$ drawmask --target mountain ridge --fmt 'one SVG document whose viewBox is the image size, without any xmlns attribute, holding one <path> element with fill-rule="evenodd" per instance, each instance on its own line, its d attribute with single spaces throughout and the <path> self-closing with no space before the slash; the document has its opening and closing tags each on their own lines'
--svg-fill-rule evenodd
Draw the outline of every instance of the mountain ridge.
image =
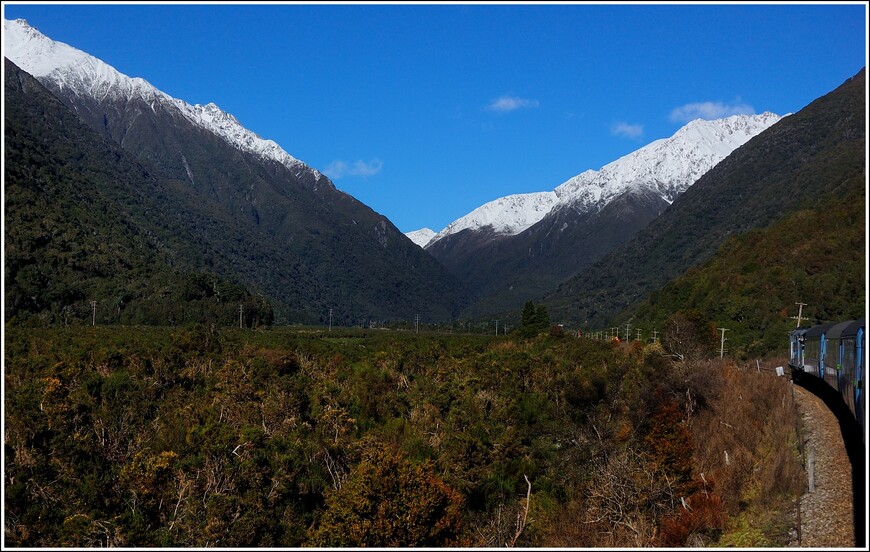
<svg viewBox="0 0 870 552">
<path fill-rule="evenodd" d="M 654 141 L 595 170 L 589 169 L 567 180 L 550 191 L 507 195 L 486 203 L 447 225 L 427 246 L 445 237 L 467 229 L 479 230 L 489 225 L 497 234 L 512 235 L 519 234 L 558 209 L 571 208 L 578 211 L 601 210 L 610 200 L 632 188 L 651 186 L 658 191 L 663 199 L 670 203 L 699 177 L 735 149 L 783 117 L 769 112 L 752 115 L 736 115 L 714 120 L 695 119 L 677 130 L 672 136 Z"/>
<path fill-rule="evenodd" d="M 156 88 L 143 78 L 127 76 L 95 57 L 62 42 L 54 41 L 30 25 L 25 19 L 4 20 L 4 55 L 18 66 L 38 79 L 49 78 L 61 91 L 65 88 L 83 96 L 105 100 L 112 95 L 120 96 L 128 102 L 139 98 L 154 108 L 155 102 L 171 105 L 192 122 L 214 133 L 241 150 L 257 154 L 280 163 L 292 170 L 309 170 L 313 172 L 317 181 L 328 180 L 320 172 L 289 154 L 274 141 L 265 139 L 247 129 L 232 115 L 222 110 L 214 103 L 192 105 L 169 95 Z"/>
<path fill-rule="evenodd" d="M 849 192 L 853 186 L 866 186 L 866 68 L 862 68 L 836 88 L 757 136 L 705 174 L 642 232 L 548 294 L 544 299 L 555 316 L 569 320 L 588 320 L 591 325 L 607 324 L 620 312 L 692 267 L 709 259 L 725 239 L 752 230 L 765 227 L 794 211 L 814 207 L 822 197 Z"/>
<path fill-rule="evenodd" d="M 136 159 L 186 193 L 183 202 L 167 207 L 192 221 L 192 236 L 201 246 L 187 251 L 198 265 L 236 279 L 274 302 L 277 322 L 317 323 L 325 321 L 327 311 L 334 309 L 336 325 L 368 324 L 373 321 L 409 320 L 419 313 L 423 321 L 452 319 L 466 301 L 463 286 L 436 261 L 403 235 L 388 219 L 332 185 L 328 178 L 301 162 L 287 164 L 284 156 L 264 157 L 260 147 L 267 142 L 227 141 L 227 133 L 243 138 L 254 135 L 239 132 L 234 118 L 212 107 L 203 111 L 211 121 L 206 127 L 193 121 L 173 101 L 146 101 L 143 97 L 107 94 L 103 88 L 70 88 L 69 70 L 58 79 L 54 70 L 37 79 L 91 128 L 133 154 Z M 41 47 L 27 51 L 30 65 L 44 67 L 57 64 L 39 62 L 38 51 L 75 50 L 51 46 L 51 39 L 32 32 Z M 84 53 L 75 53 L 76 59 L 92 59 Z M 115 74 L 93 61 L 89 62 L 110 74 Z M 22 26 L 5 21 L 4 28 Z"/>
<path fill-rule="evenodd" d="M 425 249 L 465 284 L 473 295 L 472 303 L 462 314 L 477 318 L 519 308 L 528 300 L 537 300 L 629 239 L 663 212 L 703 174 L 736 149 L 784 118 L 766 111 L 757 115 L 737 115 L 711 121 L 697 119 L 684 126 L 669 138 L 657 140 L 604 166 L 598 171 L 588 170 L 564 182 L 550 192 L 513 195 L 490 202 L 454 222 L 425 244 Z"/>
</svg>

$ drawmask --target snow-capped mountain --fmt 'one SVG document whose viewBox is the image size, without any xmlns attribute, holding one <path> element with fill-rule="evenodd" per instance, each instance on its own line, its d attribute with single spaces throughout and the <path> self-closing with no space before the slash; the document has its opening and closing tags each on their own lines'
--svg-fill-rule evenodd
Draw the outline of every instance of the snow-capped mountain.
<svg viewBox="0 0 870 552">
<path fill-rule="evenodd" d="M 497 234 L 508 235 L 518 234 L 543 218 L 559 200 L 555 192 L 538 192 L 533 193 L 509 195 L 487 203 L 451 223 L 438 233 L 428 228 L 408 232 L 404 234 L 421 247 L 426 248 L 428 244 L 435 242 L 448 235 L 454 234 L 466 229 L 477 230 L 488 228 Z"/>
<path fill-rule="evenodd" d="M 613 199 L 630 189 L 649 188 L 669 204 L 706 172 L 751 138 L 780 120 L 781 116 L 768 112 L 757 115 L 737 115 L 717 120 L 694 120 L 680 129 L 670 138 L 657 140 L 596 170 L 588 170 L 559 185 L 553 191 L 506 196 L 487 203 L 451 223 L 426 244 L 430 245 L 445 237 L 466 230 L 482 230 L 487 227 L 496 234 L 515 235 L 524 231 L 552 212 L 568 207 L 579 212 L 599 211 Z"/>
<path fill-rule="evenodd" d="M 586 268 L 630 239 L 666 210 L 670 204 L 713 167 L 751 139 L 780 120 L 779 115 L 765 113 L 758 115 L 740 115 L 712 121 L 696 120 L 686 125 L 669 138 L 655 141 L 596 170 L 587 170 L 556 187 L 552 192 L 505 197 L 487 204 L 449 225 L 424 246 L 427 251 L 463 281 L 480 298 L 475 314 L 516 308 L 531 297 L 538 296 Z"/>
<path fill-rule="evenodd" d="M 588 170 L 570 179 L 556 188 L 555 193 L 559 198 L 559 204 L 569 206 L 581 211 L 600 208 L 618 195 L 631 188 L 644 187 L 652 188 L 669 204 L 701 176 L 740 146 L 781 119 L 779 115 L 766 112 L 758 115 L 736 115 L 716 120 L 696 119 L 680 129 L 670 138 L 657 140 L 603 167 L 599 171 Z"/>
<path fill-rule="evenodd" d="M 312 172 L 318 184 L 326 178 L 318 171 L 308 166 L 288 153 L 272 140 L 265 139 L 242 126 L 237 119 L 213 103 L 192 105 L 168 95 L 141 78 L 124 75 L 106 63 L 69 45 L 50 39 L 22 19 L 4 20 L 4 56 L 21 68 L 41 81 L 49 80 L 60 90 L 103 101 L 107 99 L 120 99 L 128 102 L 134 99 L 142 100 L 154 109 L 156 104 L 172 105 L 186 118 L 196 125 L 213 133 L 238 149 L 278 162 L 297 173 L 303 170 Z"/>
<path fill-rule="evenodd" d="M 518 234 L 543 218 L 559 200 L 556 192 L 538 192 L 534 193 L 509 195 L 487 203 L 477 208 L 468 214 L 452 222 L 435 236 L 436 241 L 444 236 L 456 233 L 466 229 L 478 229 L 489 227 L 498 234 L 513 235 Z"/>
<path fill-rule="evenodd" d="M 424 228 L 406 233 L 404 234 L 413 242 L 420 247 L 423 248 L 429 243 L 436 234 L 437 233 L 428 228 Z"/>
<path fill-rule="evenodd" d="M 134 226 L 140 219 L 168 257 L 185 270 L 205 271 L 238 283 L 266 297 L 274 307 L 276 319 L 321 323 L 323 314 L 333 308 L 341 324 L 360 324 L 370 320 L 406 319 L 421 311 L 428 320 L 453 319 L 467 301 L 463 285 L 431 256 L 402 235 L 388 219 L 332 185 L 328 178 L 284 151 L 276 142 L 261 138 L 214 104 L 192 105 L 161 92 L 143 79 L 127 77 L 97 58 L 48 38 L 22 20 L 4 21 L 3 42 L 8 84 L 19 84 L 21 103 L 31 102 L 33 109 L 20 114 L 65 113 L 63 121 L 73 119 L 82 125 L 70 125 L 56 120 L 52 126 L 58 136 L 44 138 L 69 144 L 66 151 L 87 145 L 110 154 L 80 155 L 92 160 L 129 155 L 131 163 L 148 175 L 148 197 L 142 200 L 139 181 L 125 188 L 136 197 L 118 200 Z M 100 187 L 99 166 L 85 163 L 82 169 L 90 172 L 76 184 Z M 74 126 L 78 129 L 72 137 L 65 130 Z"/>
</svg>

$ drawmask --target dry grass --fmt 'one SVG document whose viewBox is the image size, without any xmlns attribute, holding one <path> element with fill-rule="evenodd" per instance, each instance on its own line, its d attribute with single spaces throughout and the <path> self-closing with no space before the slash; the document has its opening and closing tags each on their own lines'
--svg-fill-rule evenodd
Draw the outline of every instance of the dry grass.
<svg viewBox="0 0 870 552">
<path fill-rule="evenodd" d="M 707 408 L 699 409 L 689 423 L 695 444 L 695 469 L 706 478 L 714 480 L 729 519 L 720 542 L 740 541 L 742 546 L 766 546 L 777 542 L 784 546 L 794 517 L 789 515 L 805 484 L 805 477 L 800 456 L 797 433 L 800 418 L 788 375 L 777 377 L 772 367 L 784 365 L 771 363 L 758 369 L 754 366 L 741 368 L 730 362 L 711 362 L 699 369 L 708 370 L 717 389 Z M 747 535 L 755 535 L 747 541 Z"/>
</svg>

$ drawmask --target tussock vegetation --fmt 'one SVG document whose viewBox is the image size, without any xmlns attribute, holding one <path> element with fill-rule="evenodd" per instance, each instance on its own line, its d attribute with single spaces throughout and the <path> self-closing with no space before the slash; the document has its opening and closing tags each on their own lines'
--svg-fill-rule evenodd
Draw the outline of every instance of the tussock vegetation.
<svg viewBox="0 0 870 552">
<path fill-rule="evenodd" d="M 781 545 L 789 524 L 783 518 L 803 482 L 794 439 L 794 411 L 784 379 L 701 360 L 675 363 L 659 345 L 604 343 L 546 332 L 527 338 L 351 330 L 216 331 L 205 328 L 91 328 L 29 329 L 6 327 L 5 536 L 9 546 L 571 546 L 679 546 L 723 543 L 755 544 L 748 535 Z"/>
</svg>

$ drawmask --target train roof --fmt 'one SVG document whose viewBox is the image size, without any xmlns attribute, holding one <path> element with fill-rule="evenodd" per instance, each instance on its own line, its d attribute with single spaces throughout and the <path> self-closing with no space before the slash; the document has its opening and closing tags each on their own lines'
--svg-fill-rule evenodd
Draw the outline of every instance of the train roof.
<svg viewBox="0 0 870 552">
<path fill-rule="evenodd" d="M 805 337 L 816 337 L 826 333 L 830 329 L 838 323 L 828 323 L 825 324 L 814 326 L 808 329 L 805 334 Z"/>
<path fill-rule="evenodd" d="M 827 339 L 839 339 L 847 334 L 843 333 L 846 329 L 855 324 L 856 321 L 852 320 L 837 323 L 825 332 Z"/>
<path fill-rule="evenodd" d="M 865 319 L 858 319 L 860 320 L 850 321 L 848 326 L 844 328 L 841 334 L 841 337 L 852 337 L 857 335 L 859 328 L 866 328 Z"/>
<path fill-rule="evenodd" d="M 836 339 L 846 337 L 856 336 L 859 328 L 866 328 L 864 319 L 828 323 L 814 326 L 807 329 L 803 332 L 805 337 L 816 337 L 823 334 L 829 339 Z"/>
</svg>

